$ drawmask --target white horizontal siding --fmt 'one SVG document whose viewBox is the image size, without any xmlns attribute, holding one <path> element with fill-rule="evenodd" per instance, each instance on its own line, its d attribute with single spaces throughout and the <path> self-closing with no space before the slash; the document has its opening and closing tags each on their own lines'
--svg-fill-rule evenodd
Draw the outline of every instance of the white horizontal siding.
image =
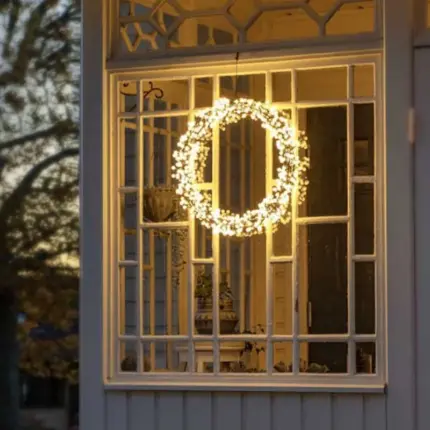
<svg viewBox="0 0 430 430">
<path fill-rule="evenodd" d="M 385 395 L 337 394 L 252 393 L 188 392 L 106 392 L 106 430 L 386 430 L 386 399 Z"/>
</svg>

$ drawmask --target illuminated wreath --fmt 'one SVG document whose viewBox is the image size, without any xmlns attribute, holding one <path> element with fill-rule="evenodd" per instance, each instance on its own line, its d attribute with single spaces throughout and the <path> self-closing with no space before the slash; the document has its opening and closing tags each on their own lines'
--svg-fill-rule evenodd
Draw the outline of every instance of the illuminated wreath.
<svg viewBox="0 0 430 430">
<path fill-rule="evenodd" d="M 291 203 L 293 191 L 297 191 L 298 203 L 303 202 L 307 184 L 305 173 L 308 166 L 308 159 L 300 155 L 300 149 L 305 149 L 307 145 L 304 134 L 295 132 L 288 115 L 268 104 L 248 99 L 237 99 L 232 101 L 223 98 L 216 101 L 213 107 L 197 112 L 186 133 L 182 135 L 178 143 L 178 148 L 173 155 L 175 162 L 172 175 L 178 181 L 177 194 L 181 195 L 180 202 L 184 208 L 188 208 L 203 225 L 217 233 L 228 236 L 249 236 L 264 232 L 270 222 L 274 229 L 281 223 L 287 223 L 291 218 Z M 213 129 L 218 124 L 221 130 L 225 130 L 226 126 L 248 117 L 261 122 L 262 127 L 270 131 L 278 149 L 278 157 L 280 165 L 277 169 L 277 174 L 271 194 L 267 196 L 258 204 L 258 208 L 246 211 L 242 216 L 219 208 L 213 209 L 210 192 L 200 190 L 198 184 L 204 182 L 204 170 L 213 135 Z"/>
</svg>

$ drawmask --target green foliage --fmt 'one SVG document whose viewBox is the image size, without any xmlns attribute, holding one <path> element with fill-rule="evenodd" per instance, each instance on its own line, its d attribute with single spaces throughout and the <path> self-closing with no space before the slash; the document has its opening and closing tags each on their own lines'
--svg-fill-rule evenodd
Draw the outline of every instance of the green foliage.
<svg viewBox="0 0 430 430">
<path fill-rule="evenodd" d="M 0 3 L 2 42 L 0 49 L 0 274 L 0 295 L 12 291 L 17 300 L 18 310 L 25 315 L 25 320 L 19 327 L 19 337 L 21 348 L 21 368 L 38 376 L 54 376 L 76 380 L 77 338 L 75 334 L 67 335 L 68 330 L 77 318 L 78 270 L 77 264 L 79 231 L 78 202 L 78 144 L 79 94 L 80 2 L 73 0 L 15 0 Z M 39 324 L 49 325 L 66 333 L 57 339 L 37 340 L 27 334 Z"/>
</svg>

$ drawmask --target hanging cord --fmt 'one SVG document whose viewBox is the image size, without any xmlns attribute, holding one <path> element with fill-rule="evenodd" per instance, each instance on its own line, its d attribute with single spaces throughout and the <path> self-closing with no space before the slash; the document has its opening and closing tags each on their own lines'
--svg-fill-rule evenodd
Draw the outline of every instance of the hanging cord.
<svg viewBox="0 0 430 430">
<path fill-rule="evenodd" d="M 238 87 L 237 82 L 238 84 L 238 68 L 239 56 L 239 52 L 237 52 L 236 55 L 235 60 L 236 58 L 236 72 L 235 81 L 234 96 L 235 100 L 237 97 Z"/>
</svg>

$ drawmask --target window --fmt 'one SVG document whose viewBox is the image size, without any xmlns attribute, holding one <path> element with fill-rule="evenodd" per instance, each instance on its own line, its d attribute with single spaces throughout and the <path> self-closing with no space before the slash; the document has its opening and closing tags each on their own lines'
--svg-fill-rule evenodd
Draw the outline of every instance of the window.
<svg viewBox="0 0 430 430">
<path fill-rule="evenodd" d="M 111 380 L 151 384 L 184 383 L 265 385 L 316 383 L 361 385 L 382 382 L 384 378 L 383 299 L 384 279 L 382 184 L 383 158 L 379 120 L 378 57 L 347 59 L 243 64 L 236 73 L 236 64 L 220 67 L 207 66 L 113 76 L 113 88 L 117 101 L 113 119 L 115 139 L 110 142 L 114 161 L 111 172 L 113 220 L 110 239 L 114 250 L 111 285 L 113 309 L 111 366 Z M 238 239 L 213 234 L 179 206 L 174 182 L 171 178 L 172 154 L 180 137 L 196 109 L 208 107 L 219 97 L 249 97 L 256 100 L 269 101 L 289 114 L 297 129 L 304 131 L 308 136 L 309 182 L 305 203 L 298 205 L 293 201 L 293 219 L 273 233 Z M 211 193 L 221 207 L 239 213 L 254 207 L 265 195 L 277 166 L 276 148 L 271 149 L 266 143 L 266 133 L 257 122 L 243 120 L 215 133 L 201 187 Z M 214 310 L 212 299 L 218 296 L 219 308 Z"/>
<path fill-rule="evenodd" d="M 255 44 L 263 42 L 292 44 L 309 40 L 336 38 L 351 39 L 359 37 L 378 36 L 381 28 L 379 20 L 381 1 L 375 0 L 356 1 L 344 0 L 333 1 L 319 0 L 296 2 L 264 0 L 257 2 L 250 2 L 246 0 L 225 1 L 221 0 L 207 0 L 200 2 L 191 2 L 187 0 L 166 0 L 161 2 L 153 0 L 114 0 L 120 3 L 119 12 L 114 30 L 118 35 L 118 48 L 123 53 L 163 51 L 202 48 L 207 50 L 219 45 Z"/>
</svg>

